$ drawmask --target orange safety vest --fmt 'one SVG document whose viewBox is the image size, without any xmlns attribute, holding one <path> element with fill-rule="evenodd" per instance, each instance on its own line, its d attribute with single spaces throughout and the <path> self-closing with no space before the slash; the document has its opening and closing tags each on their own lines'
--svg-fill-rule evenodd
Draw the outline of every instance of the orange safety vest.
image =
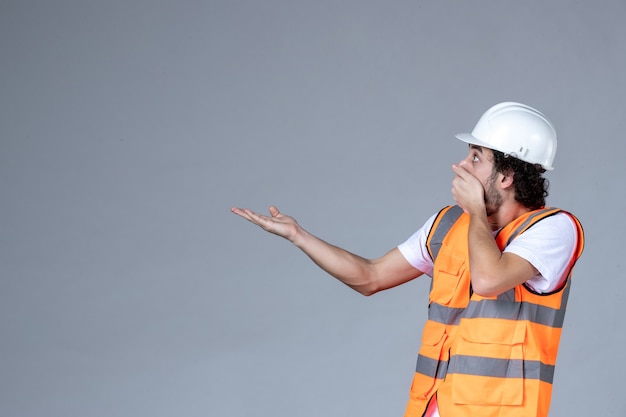
<svg viewBox="0 0 626 417">
<path fill-rule="evenodd" d="M 544 208 L 528 212 L 514 220 L 497 233 L 495 240 L 501 251 L 517 236 L 541 220 L 558 213 L 566 213 L 573 219 L 578 231 L 577 247 L 570 261 L 567 278 L 562 287 L 550 293 L 538 294 L 525 284 L 519 285 L 495 297 L 482 297 L 472 292 L 470 279 L 468 238 L 469 217 L 459 206 L 448 206 L 437 215 L 428 236 L 426 245 L 434 264 L 429 303 L 428 319 L 425 324 L 418 358 L 405 417 L 421 417 L 436 392 L 440 416 L 445 417 L 505 417 L 547 416 L 550 402 L 555 363 L 570 286 L 572 269 L 583 250 L 584 236 L 580 222 L 571 214 L 556 208 Z"/>
</svg>

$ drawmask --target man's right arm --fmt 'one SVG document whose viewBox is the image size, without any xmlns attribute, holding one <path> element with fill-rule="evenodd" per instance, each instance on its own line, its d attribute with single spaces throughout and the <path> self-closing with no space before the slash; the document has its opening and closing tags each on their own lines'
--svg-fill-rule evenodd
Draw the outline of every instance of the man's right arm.
<svg viewBox="0 0 626 417">
<path fill-rule="evenodd" d="M 305 230 L 292 217 L 281 214 L 277 208 L 272 206 L 270 210 L 270 216 L 264 216 L 247 209 L 232 208 L 232 212 L 256 224 L 265 230 L 289 240 L 306 254 L 322 269 L 348 286 L 362 294 L 368 296 L 380 291 L 399 285 L 420 276 L 422 272 L 413 267 L 404 257 L 396 247 L 378 259 L 367 259 L 326 242 Z"/>
</svg>

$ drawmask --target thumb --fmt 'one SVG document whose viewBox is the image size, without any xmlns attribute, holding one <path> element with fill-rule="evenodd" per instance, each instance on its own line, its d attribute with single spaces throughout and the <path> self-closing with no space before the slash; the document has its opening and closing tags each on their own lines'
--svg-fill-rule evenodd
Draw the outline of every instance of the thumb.
<svg viewBox="0 0 626 417">
<path fill-rule="evenodd" d="M 269 209 L 269 211 L 272 217 L 277 217 L 281 214 L 278 209 L 278 208 L 274 206 L 270 206 Z"/>
</svg>

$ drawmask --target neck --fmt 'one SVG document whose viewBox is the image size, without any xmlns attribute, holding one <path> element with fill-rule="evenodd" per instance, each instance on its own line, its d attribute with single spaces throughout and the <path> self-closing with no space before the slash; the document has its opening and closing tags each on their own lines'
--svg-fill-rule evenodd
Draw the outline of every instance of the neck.
<svg viewBox="0 0 626 417">
<path fill-rule="evenodd" d="M 526 207 L 515 201 L 513 202 L 504 204 L 497 209 L 495 213 L 487 217 L 488 222 L 493 231 L 498 230 L 525 213 L 531 210 Z"/>
</svg>

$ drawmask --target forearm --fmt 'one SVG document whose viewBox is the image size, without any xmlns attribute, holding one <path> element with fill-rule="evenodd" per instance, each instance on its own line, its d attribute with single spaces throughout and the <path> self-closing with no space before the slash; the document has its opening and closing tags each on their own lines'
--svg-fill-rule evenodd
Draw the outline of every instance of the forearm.
<svg viewBox="0 0 626 417">
<path fill-rule="evenodd" d="M 364 295 L 369 295 L 376 292 L 375 283 L 375 269 L 372 261 L 354 254 L 331 244 L 319 238 L 305 230 L 299 227 L 297 232 L 291 240 L 294 245 L 300 249 L 323 270 L 348 286 Z"/>
<path fill-rule="evenodd" d="M 468 234 L 469 256 L 471 280 L 474 291 L 481 295 L 490 295 L 494 289 L 499 284 L 498 280 L 500 263 L 502 257 L 502 253 L 496 243 L 492 235 L 492 231 L 486 216 L 480 213 L 476 214 L 471 214 Z"/>
</svg>

